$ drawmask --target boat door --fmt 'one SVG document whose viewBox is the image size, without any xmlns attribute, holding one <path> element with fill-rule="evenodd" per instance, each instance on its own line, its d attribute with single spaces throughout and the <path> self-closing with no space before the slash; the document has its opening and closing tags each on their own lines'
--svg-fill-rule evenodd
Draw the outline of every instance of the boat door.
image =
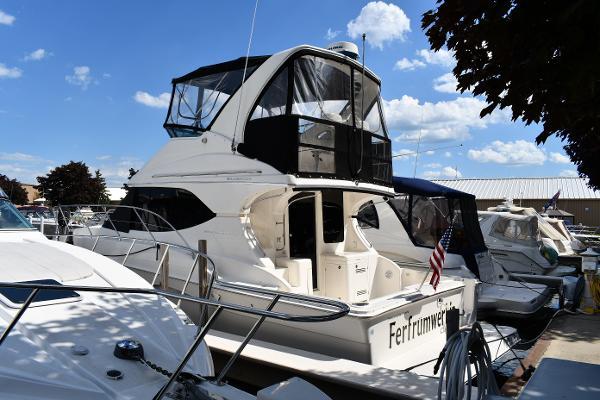
<svg viewBox="0 0 600 400">
<path fill-rule="evenodd" d="M 290 258 L 303 258 L 310 259 L 312 264 L 312 268 L 313 290 L 318 288 L 317 272 L 316 241 L 316 226 L 315 197 L 315 193 L 300 193 L 290 199 L 288 203 L 289 223 L 289 236 Z"/>
</svg>

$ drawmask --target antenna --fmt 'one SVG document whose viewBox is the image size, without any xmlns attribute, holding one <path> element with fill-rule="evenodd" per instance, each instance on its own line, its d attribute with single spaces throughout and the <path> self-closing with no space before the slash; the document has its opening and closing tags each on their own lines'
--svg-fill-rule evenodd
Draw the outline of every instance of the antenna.
<svg viewBox="0 0 600 400">
<path fill-rule="evenodd" d="M 252 20 L 250 33 L 248 43 L 245 62 L 240 88 L 238 107 L 233 135 L 231 145 L 232 154 L 236 152 L 236 145 L 235 141 L 236 139 L 237 129 L 243 96 L 243 92 L 247 69 L 249 55 L 254 31 L 256 14 L 258 6 L 259 0 L 256 0 Z"/>
<path fill-rule="evenodd" d="M 360 116 L 361 120 L 361 130 L 360 141 L 361 145 L 360 160 L 360 166 L 356 173 L 358 175 L 362 170 L 363 163 L 364 143 L 364 96 L 365 90 L 364 86 L 365 64 L 366 55 L 365 50 L 366 33 L 362 33 L 362 65 L 361 88 L 361 112 Z"/>
<path fill-rule="evenodd" d="M 423 113 L 423 109 L 421 109 L 421 121 L 417 145 L 417 150 L 415 154 L 415 159 L 413 177 L 414 179 L 416 176 L 418 161 L 419 151 L 422 134 Z"/>
<path fill-rule="evenodd" d="M 419 151 L 414 151 L 393 155 L 392 158 L 400 157 L 405 156 L 416 154 L 418 154 L 430 151 L 435 151 L 443 149 L 454 148 L 463 146 L 463 144 L 458 144 L 460 145 L 445 146 L 434 148 L 427 149 Z"/>
</svg>

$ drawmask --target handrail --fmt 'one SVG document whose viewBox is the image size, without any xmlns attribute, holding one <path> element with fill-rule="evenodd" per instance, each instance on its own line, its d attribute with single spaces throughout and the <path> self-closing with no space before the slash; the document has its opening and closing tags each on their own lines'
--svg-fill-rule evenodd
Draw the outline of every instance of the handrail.
<svg viewBox="0 0 600 400">
<path fill-rule="evenodd" d="M 317 298 L 276 291 L 268 307 L 263 310 L 236 304 L 222 302 L 183 294 L 179 294 L 156 289 L 106 287 L 70 285 L 59 285 L 7 282 L 0 282 L 0 288 L 28 289 L 32 290 L 24 304 L 15 315 L 0 337 L 0 346 L 2 345 L 36 296 L 41 290 L 92 292 L 130 294 L 155 295 L 160 297 L 176 299 L 216 307 L 213 313 L 198 333 L 188 350 L 167 382 L 152 399 L 160 400 L 167 392 L 172 383 L 175 382 L 215 321 L 223 310 L 235 311 L 253 315 L 259 317 L 238 348 L 221 371 L 216 379 L 210 381 L 220 384 L 230 369 L 266 318 L 272 318 L 285 321 L 310 323 L 331 321 L 345 316 L 350 310 L 348 305 L 338 301 L 321 298 Z M 287 313 L 272 311 L 279 300 L 287 297 L 331 308 L 321 315 L 295 315 Z M 206 380 L 210 380 L 205 377 L 200 377 Z"/>
<path fill-rule="evenodd" d="M 119 232 L 110 217 L 110 213 L 107 209 L 115 210 L 119 208 L 127 208 L 133 210 L 138 218 L 139 222 L 146 232 L 154 239 L 154 236 L 148 226 L 152 226 L 155 224 L 149 224 L 144 221 L 139 213 L 139 211 L 153 216 L 162 223 L 164 223 L 170 230 L 177 234 L 179 238 L 186 247 L 191 247 L 189 244 L 177 229 L 168 221 L 160 215 L 150 210 L 134 206 L 124 205 L 94 204 L 73 204 L 71 205 L 60 205 L 56 207 L 61 213 L 64 219 L 69 220 L 64 214 L 63 209 L 76 208 L 77 212 L 82 213 L 82 208 L 89 208 L 93 210 L 93 208 L 100 208 L 105 211 L 99 212 L 97 211 L 93 214 L 102 214 L 111 224 L 116 232 Z"/>
<path fill-rule="evenodd" d="M 93 245 L 90 250 L 94 252 L 100 239 L 113 239 L 121 241 L 131 240 L 131 244 L 125 254 L 108 254 L 103 256 L 110 257 L 124 257 L 121 265 L 126 266 L 126 262 L 132 254 L 137 254 L 149 250 L 154 249 L 158 246 L 165 246 L 166 249 L 160 261 L 151 283 L 154 286 L 160 273 L 161 273 L 166 254 L 172 249 L 179 250 L 190 253 L 190 259 L 193 259 L 190 269 L 181 291 L 181 295 L 185 293 L 190 282 L 193 273 L 198 263 L 199 256 L 206 259 L 212 269 L 210 275 L 209 283 L 207 281 L 207 289 L 206 298 L 210 295 L 215 278 L 218 274 L 216 265 L 212 259 L 205 253 L 185 246 L 169 242 L 160 241 L 155 239 L 130 237 L 118 235 L 107 235 L 93 234 L 90 229 L 89 234 L 78 235 L 74 234 L 57 234 L 52 236 L 57 240 L 62 238 L 88 237 L 93 241 Z M 143 249 L 133 252 L 132 251 L 136 243 L 148 243 L 153 245 Z"/>
</svg>

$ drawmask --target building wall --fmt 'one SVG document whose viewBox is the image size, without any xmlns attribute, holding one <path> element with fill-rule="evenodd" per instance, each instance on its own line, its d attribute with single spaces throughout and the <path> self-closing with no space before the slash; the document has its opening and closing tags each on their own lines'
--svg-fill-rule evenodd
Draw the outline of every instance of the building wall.
<svg viewBox="0 0 600 400">
<path fill-rule="evenodd" d="M 36 199 L 40 197 L 38 192 L 34 187 L 34 185 L 30 184 L 21 184 L 21 185 L 26 191 L 27 192 L 28 204 L 32 204 L 34 199 Z"/>
<path fill-rule="evenodd" d="M 587 226 L 600 226 L 600 199 L 559 199 L 557 204 L 559 209 L 566 211 L 574 215 L 574 224 L 580 223 Z M 521 201 L 514 198 L 513 203 L 518 206 L 531 207 L 537 210 L 538 212 L 542 210 L 543 206 L 547 203 L 548 199 L 541 200 L 537 199 L 524 199 Z M 478 210 L 486 211 L 488 207 L 493 207 L 503 203 L 503 199 L 494 200 L 484 199 L 476 199 Z"/>
</svg>

